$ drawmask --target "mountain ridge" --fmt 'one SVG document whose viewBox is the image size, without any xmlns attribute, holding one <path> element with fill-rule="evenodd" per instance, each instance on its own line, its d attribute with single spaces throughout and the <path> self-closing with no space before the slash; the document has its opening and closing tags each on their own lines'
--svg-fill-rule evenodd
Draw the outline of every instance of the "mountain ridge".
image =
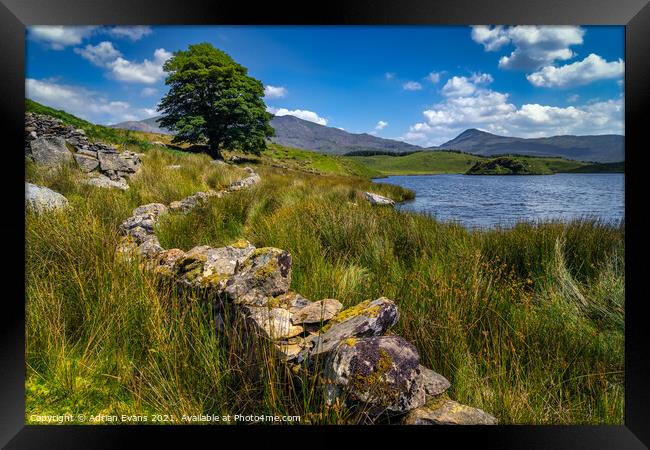
<svg viewBox="0 0 650 450">
<path fill-rule="evenodd" d="M 356 151 L 377 150 L 397 153 L 404 152 L 450 150 L 458 150 L 475 155 L 488 156 L 511 154 L 530 156 L 547 156 L 560 157 L 588 162 L 610 163 L 624 161 L 624 136 L 614 134 L 592 135 L 561 135 L 538 138 L 524 138 L 498 135 L 474 128 L 466 129 L 453 139 L 438 146 L 424 147 L 396 140 L 377 137 L 367 133 L 351 133 L 341 129 L 318 124 L 289 115 L 272 117 L 271 124 L 277 133 L 269 141 L 285 146 L 305 149 L 328 154 L 341 155 Z M 171 134 L 169 130 L 160 127 L 157 122 L 160 117 L 155 117 L 144 120 L 123 122 L 109 127 L 165 134 Z"/>
</svg>

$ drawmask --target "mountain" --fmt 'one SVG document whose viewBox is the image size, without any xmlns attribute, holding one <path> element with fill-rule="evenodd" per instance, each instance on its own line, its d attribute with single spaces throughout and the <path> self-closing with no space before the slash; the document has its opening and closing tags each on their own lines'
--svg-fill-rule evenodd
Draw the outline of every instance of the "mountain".
<svg viewBox="0 0 650 450">
<path fill-rule="evenodd" d="M 367 134 L 355 134 L 336 128 L 321 125 L 292 116 L 274 116 L 271 123 L 276 133 L 271 141 L 285 146 L 306 149 L 329 154 L 344 154 L 356 151 L 383 151 L 392 153 L 450 149 L 483 156 L 510 154 L 534 156 L 556 156 L 580 161 L 604 163 L 624 161 L 624 135 L 602 135 L 580 136 L 565 135 L 542 138 L 524 138 L 500 136 L 475 129 L 466 130 L 453 139 L 439 146 L 425 149 L 419 146 L 395 140 L 381 138 Z M 145 120 L 117 123 L 111 127 L 157 133 L 170 134 L 169 130 L 160 128 L 157 122 L 159 116 Z"/>
<path fill-rule="evenodd" d="M 161 128 L 158 123 L 160 116 L 151 118 L 138 121 L 127 121 L 112 125 L 109 125 L 109 127 L 129 130 L 163 134 L 172 134 L 169 130 L 165 128 Z"/>
<path fill-rule="evenodd" d="M 585 136 L 563 135 L 544 138 L 522 138 L 501 136 L 474 129 L 468 129 L 453 139 L 437 147 L 430 148 L 431 150 L 448 149 L 459 150 L 477 155 L 488 156 L 504 154 L 514 154 L 536 156 L 557 156 L 582 161 L 603 162 L 617 162 L 624 161 L 624 135 L 589 135 Z"/>
<path fill-rule="evenodd" d="M 367 134 L 353 134 L 340 129 L 325 126 L 291 116 L 287 115 L 284 116 L 276 116 L 272 119 L 271 124 L 275 130 L 276 134 L 271 141 L 285 146 L 303 148 L 330 154 L 345 154 L 353 151 L 368 150 L 379 150 L 392 152 L 421 151 L 422 147 L 399 141 L 381 138 Z"/>
</svg>

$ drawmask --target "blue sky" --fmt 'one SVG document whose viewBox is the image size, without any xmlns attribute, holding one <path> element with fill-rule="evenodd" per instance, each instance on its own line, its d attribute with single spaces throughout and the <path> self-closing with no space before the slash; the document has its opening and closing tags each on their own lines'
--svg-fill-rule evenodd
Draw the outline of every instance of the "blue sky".
<svg viewBox="0 0 650 450">
<path fill-rule="evenodd" d="M 267 87 L 265 101 L 270 111 L 279 115 L 288 114 L 355 133 L 371 133 L 381 137 L 403 140 L 425 146 L 441 144 L 468 128 L 476 128 L 502 135 L 537 137 L 565 134 L 624 134 L 624 28 L 608 26 L 566 27 L 514 26 L 329 26 L 315 27 L 275 26 L 204 26 L 80 27 L 38 26 L 27 30 L 26 95 L 34 100 L 69 112 L 102 125 L 157 116 L 156 105 L 166 90 L 162 65 L 176 50 L 184 50 L 192 43 L 209 42 L 228 53 Z"/>
</svg>

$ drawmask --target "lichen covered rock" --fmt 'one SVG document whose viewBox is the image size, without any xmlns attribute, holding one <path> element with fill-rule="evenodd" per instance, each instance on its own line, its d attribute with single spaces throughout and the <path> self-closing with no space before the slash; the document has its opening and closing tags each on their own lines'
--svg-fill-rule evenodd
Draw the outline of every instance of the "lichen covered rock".
<svg viewBox="0 0 650 450">
<path fill-rule="evenodd" d="M 58 209 L 68 207 L 68 200 L 62 195 L 48 188 L 29 183 L 25 183 L 25 205 L 26 209 L 39 214 Z"/>
<path fill-rule="evenodd" d="M 363 193 L 366 199 L 373 205 L 394 205 L 395 202 L 391 199 L 374 193 L 369 192 L 365 192 Z"/>
<path fill-rule="evenodd" d="M 497 425 L 497 419 L 480 409 L 461 404 L 455 401 L 447 399 L 441 400 L 435 399 L 423 406 L 413 410 L 405 417 L 403 423 L 407 425 Z"/>
<path fill-rule="evenodd" d="M 445 392 L 450 386 L 450 382 L 443 376 L 426 367 L 421 365 L 419 368 L 420 372 L 421 381 L 425 390 L 425 393 L 429 396 L 437 396 Z"/>
<path fill-rule="evenodd" d="M 372 301 L 368 300 L 342 311 L 332 318 L 330 323 L 324 327 L 324 331 L 315 340 L 315 346 L 311 353 L 315 355 L 332 350 L 342 340 L 353 337 L 359 337 L 378 336 L 383 334 L 399 320 L 398 309 L 392 300 L 382 297 Z"/>
<path fill-rule="evenodd" d="M 314 302 L 297 311 L 293 315 L 292 320 L 294 324 L 300 324 L 304 323 L 308 324 L 325 322 L 333 318 L 341 309 L 342 305 L 338 300 L 332 299 L 325 299 L 320 301 Z"/>
<path fill-rule="evenodd" d="M 351 338 L 341 342 L 339 346 L 330 352 L 324 364 L 323 376 L 330 383 L 330 394 L 360 401 L 368 405 L 370 414 L 391 413 L 402 413 L 421 406 L 426 402 L 424 388 L 420 382 L 419 355 L 415 347 L 403 338 L 396 336 L 376 336 L 362 339 Z"/>
<path fill-rule="evenodd" d="M 31 150 L 29 154 L 36 163 L 47 165 L 56 165 L 73 161 L 73 155 L 67 147 L 65 138 L 58 136 L 54 136 L 50 137 L 40 137 L 30 141 L 29 144 Z"/>
<path fill-rule="evenodd" d="M 228 297 L 237 304 L 264 306 L 270 298 L 286 293 L 289 289 L 291 281 L 291 255 L 283 250 L 271 247 L 258 248 L 253 252 L 234 276 L 227 281 L 225 291 Z"/>
<path fill-rule="evenodd" d="M 287 310 L 280 308 L 270 308 L 263 306 L 261 307 L 245 307 L 245 313 L 247 317 L 254 321 L 257 326 L 266 333 L 268 337 L 274 340 L 291 338 L 297 336 L 303 332 L 303 327 L 291 324 L 291 315 Z"/>
</svg>

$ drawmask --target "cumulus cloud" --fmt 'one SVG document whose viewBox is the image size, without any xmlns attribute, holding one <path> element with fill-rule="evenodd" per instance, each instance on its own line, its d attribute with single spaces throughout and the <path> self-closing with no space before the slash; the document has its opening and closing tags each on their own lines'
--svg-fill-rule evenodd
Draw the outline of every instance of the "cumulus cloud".
<svg viewBox="0 0 650 450">
<path fill-rule="evenodd" d="M 448 95 L 445 100 L 422 112 L 424 120 L 411 126 L 401 138 L 408 142 L 424 146 L 438 145 L 453 138 L 466 129 L 477 128 L 496 134 L 523 137 L 541 137 L 564 134 L 622 134 L 624 129 L 624 112 L 622 98 L 594 102 L 581 106 L 571 106 L 564 108 L 550 105 L 524 104 L 518 107 L 509 101 L 508 94 L 478 86 L 466 77 L 456 77 L 465 79 L 462 83 L 464 95 L 457 95 L 459 90 L 454 91 L 456 95 Z"/>
<path fill-rule="evenodd" d="M 479 85 L 488 84 L 493 81 L 492 75 L 485 73 L 477 73 L 479 74 L 474 74 L 470 77 L 458 76 L 454 76 L 447 81 L 441 91 L 444 96 L 449 97 L 460 97 L 472 95 L 474 93 L 479 89 Z"/>
<path fill-rule="evenodd" d="M 115 26 L 113 27 L 107 28 L 107 33 L 112 36 L 118 38 L 126 38 L 132 41 L 137 41 L 153 32 L 149 26 Z"/>
<path fill-rule="evenodd" d="M 609 79 L 622 77 L 624 73 L 624 63 L 622 59 L 615 61 L 608 62 L 598 55 L 592 53 L 582 60 L 559 67 L 549 66 L 544 67 L 540 70 L 529 75 L 527 77 L 531 84 L 538 87 L 568 87 L 587 84 L 594 81 L 605 79 Z"/>
<path fill-rule="evenodd" d="M 57 50 L 62 50 L 68 46 L 79 45 L 86 38 L 92 34 L 97 27 L 93 26 L 51 26 L 32 26 L 28 28 L 28 36 L 35 40 L 43 43 L 47 45 L 52 49 Z"/>
<path fill-rule="evenodd" d="M 120 81 L 152 84 L 161 80 L 164 77 L 163 64 L 173 55 L 163 48 L 155 49 L 153 60 L 145 59 L 140 63 L 130 61 L 120 57 L 113 61 L 110 66 L 111 72 L 111 76 Z"/>
<path fill-rule="evenodd" d="M 413 81 L 409 81 L 405 83 L 402 86 L 404 90 L 413 91 L 420 90 L 422 89 L 422 85 L 420 83 Z"/>
<path fill-rule="evenodd" d="M 516 48 L 509 55 L 501 57 L 499 61 L 499 67 L 504 69 L 525 70 L 536 70 L 544 66 L 548 66 L 559 60 L 567 60 L 575 56 L 569 46 L 582 44 L 585 30 L 576 26 L 523 26 L 505 27 L 473 26 L 471 35 L 473 40 L 482 45 L 486 51 L 498 51 L 501 47 L 511 44 Z"/>
<path fill-rule="evenodd" d="M 305 120 L 316 123 L 322 125 L 327 125 L 327 120 L 321 117 L 315 112 L 307 110 L 303 110 L 297 109 L 293 110 L 289 110 L 285 108 L 281 108 L 267 107 L 267 111 L 277 116 L 282 116 L 289 115 Z"/>
<path fill-rule="evenodd" d="M 387 125 L 388 127 L 388 122 L 381 120 L 380 119 L 374 129 L 378 131 L 381 130 L 383 130 Z"/>
<path fill-rule="evenodd" d="M 75 48 L 74 52 L 80 55 L 95 65 L 101 67 L 109 67 L 117 58 L 123 55 L 116 49 L 110 41 L 104 41 L 94 46 L 89 44 L 82 48 Z"/>
<path fill-rule="evenodd" d="M 137 120 L 155 115 L 150 113 L 156 109 L 133 108 L 128 102 L 110 99 L 99 93 L 88 90 L 82 87 L 62 84 L 49 80 L 40 80 L 30 78 L 26 80 L 26 96 L 38 102 L 57 109 L 62 109 L 70 113 L 95 123 L 112 123 L 130 120 Z"/>
<path fill-rule="evenodd" d="M 288 91 L 285 87 L 279 86 L 279 87 L 268 85 L 266 85 L 264 89 L 264 94 L 266 98 L 271 99 L 281 98 L 285 97 L 288 93 Z"/>
</svg>

